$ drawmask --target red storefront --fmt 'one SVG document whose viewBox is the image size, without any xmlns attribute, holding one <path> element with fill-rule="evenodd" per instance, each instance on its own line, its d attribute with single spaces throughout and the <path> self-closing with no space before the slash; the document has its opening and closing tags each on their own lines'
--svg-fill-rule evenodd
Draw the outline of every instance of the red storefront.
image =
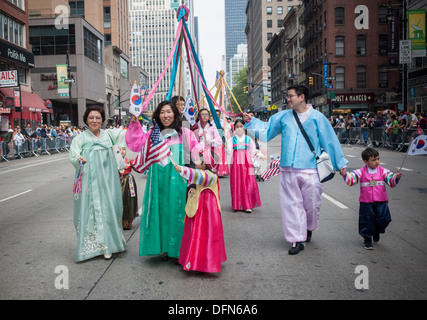
<svg viewBox="0 0 427 320">
<path fill-rule="evenodd" d="M 13 128 L 20 124 L 21 120 L 25 125 L 30 124 L 34 130 L 40 124 L 44 113 L 49 114 L 53 113 L 52 109 L 47 107 L 45 102 L 38 94 L 21 91 L 22 112 L 16 112 L 14 107 L 9 109 L 7 103 L 7 98 L 14 98 L 14 88 L 0 88 L 0 101 L 2 105 L 0 109 L 0 115 L 2 118 L 2 126 L 1 131 L 7 131 L 7 125 Z"/>
</svg>

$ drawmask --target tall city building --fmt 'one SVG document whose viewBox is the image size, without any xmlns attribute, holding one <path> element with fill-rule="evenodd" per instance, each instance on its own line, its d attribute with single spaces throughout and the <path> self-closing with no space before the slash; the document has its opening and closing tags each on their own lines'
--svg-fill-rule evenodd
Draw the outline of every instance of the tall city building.
<svg viewBox="0 0 427 320">
<path fill-rule="evenodd" d="M 52 111 L 46 107 L 45 102 L 32 90 L 31 73 L 35 66 L 34 59 L 29 40 L 28 5 L 28 0 L 0 0 L 0 70 L 2 74 L 0 81 L 0 135 L 6 134 L 9 128 L 15 128 L 19 125 L 24 126 L 31 125 L 33 129 L 43 121 Z M 11 74 L 19 80 L 17 83 L 5 83 L 3 79 L 12 79 Z M 21 112 L 14 106 L 17 101 L 17 107 L 22 106 Z M 15 99 L 19 93 L 19 99 Z"/>
<path fill-rule="evenodd" d="M 161 0 L 157 1 L 137 0 L 130 0 L 129 17 L 130 49 L 131 63 L 135 66 L 141 66 L 148 74 L 148 85 L 151 89 L 159 77 L 166 66 L 166 62 L 174 43 L 178 24 L 177 17 L 177 10 L 181 4 L 181 0 Z M 165 99 L 168 92 L 171 78 L 172 63 L 168 68 L 158 87 L 154 96 L 147 110 L 149 112 L 154 111 L 158 104 Z M 178 94 L 179 84 L 179 78 L 181 78 L 180 95 L 186 97 L 188 89 L 192 90 L 191 82 L 186 56 L 184 51 L 181 77 L 177 76 L 172 96 Z M 184 3 L 190 10 L 190 14 L 187 23 L 188 28 L 194 41 L 194 18 L 193 1 L 186 0 Z"/>
<path fill-rule="evenodd" d="M 304 51 L 304 55 L 300 57 L 300 71 L 305 72 L 307 78 L 304 83 L 309 87 L 309 101 L 325 114 L 338 113 L 376 112 L 378 110 L 403 108 L 408 109 L 399 84 L 398 40 L 401 27 L 399 13 L 402 17 L 402 1 L 396 0 L 389 1 L 395 25 L 387 18 L 389 9 L 388 4 L 382 1 L 367 1 L 362 5 L 358 0 L 332 0 L 324 1 L 308 0 L 303 2 L 299 15 L 300 26 L 303 33 L 299 44 Z M 293 58 L 297 53 L 295 48 L 289 48 L 289 58 Z"/>
<path fill-rule="evenodd" d="M 34 81 L 33 87 L 45 99 L 49 99 L 53 107 L 54 114 L 51 120 L 54 124 L 58 124 L 60 118 L 69 118 L 73 124 L 84 125 L 82 117 L 87 105 L 97 104 L 105 107 L 107 123 L 114 123 L 113 119 L 120 106 L 125 107 L 130 104 L 117 105 L 121 94 L 130 88 L 131 79 L 130 72 L 128 18 L 128 0 L 30 0 L 29 5 L 29 21 L 30 25 L 29 38 L 36 64 L 32 77 Z M 57 93 L 56 65 L 65 63 L 69 62 L 70 77 L 76 81 L 71 84 L 70 95 Z M 124 109 L 122 115 L 126 114 Z"/>
<path fill-rule="evenodd" d="M 268 0 L 264 1 L 256 0 L 248 0 L 245 12 L 247 21 L 245 31 L 247 37 L 248 53 L 248 83 L 249 89 L 248 106 L 252 111 L 257 112 L 263 111 L 270 106 L 271 102 L 271 76 L 269 59 L 271 55 L 265 50 L 269 42 L 275 33 L 281 30 L 283 21 L 286 15 L 293 7 L 301 4 L 301 1 L 295 0 L 288 1 L 274 0 Z"/>
<path fill-rule="evenodd" d="M 226 62 L 226 78 L 229 83 L 231 79 L 230 74 L 231 70 L 229 64 L 232 57 L 237 53 L 238 45 L 247 43 L 245 31 L 246 22 L 245 9 L 247 4 L 247 0 L 225 0 L 225 46 L 226 52 L 225 56 Z"/>
<path fill-rule="evenodd" d="M 236 83 L 235 82 L 235 78 L 239 72 L 241 70 L 247 66 L 247 45 L 245 44 L 242 44 L 238 45 L 237 53 L 231 58 L 229 63 L 230 75 L 230 80 L 229 84 L 230 88 L 233 88 Z"/>
</svg>

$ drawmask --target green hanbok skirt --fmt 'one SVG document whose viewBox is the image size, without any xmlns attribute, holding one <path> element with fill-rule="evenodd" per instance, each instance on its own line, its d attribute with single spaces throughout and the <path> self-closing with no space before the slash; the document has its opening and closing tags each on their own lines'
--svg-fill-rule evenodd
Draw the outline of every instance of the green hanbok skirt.
<svg viewBox="0 0 427 320">
<path fill-rule="evenodd" d="M 184 227 L 187 182 L 182 179 L 178 172 L 174 169 L 173 164 L 170 162 L 164 167 L 158 164 L 154 164 L 148 169 L 147 180 L 142 207 L 142 211 L 140 227 L 140 241 L 139 256 L 154 255 L 158 255 L 165 252 L 169 257 L 178 258 L 179 254 Z M 182 155 L 182 144 L 176 144 L 169 147 L 173 154 L 174 160 L 178 165 L 184 163 Z"/>
<path fill-rule="evenodd" d="M 89 259 L 99 255 L 109 254 L 126 251 L 126 241 L 123 233 L 122 224 L 122 217 L 123 209 L 120 178 L 118 172 L 115 160 L 108 137 L 102 136 L 105 139 L 94 140 L 87 134 L 82 135 L 75 141 L 73 141 L 75 150 L 70 150 L 71 154 L 79 154 L 88 161 L 83 167 L 82 176 L 82 192 L 74 195 L 74 223 L 77 233 L 77 243 L 75 261 L 81 261 Z"/>
</svg>

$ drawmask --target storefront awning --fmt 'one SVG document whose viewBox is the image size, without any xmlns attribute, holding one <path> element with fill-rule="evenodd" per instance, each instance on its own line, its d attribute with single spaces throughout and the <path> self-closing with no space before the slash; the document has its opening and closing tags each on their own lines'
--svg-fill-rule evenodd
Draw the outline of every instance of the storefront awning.
<svg viewBox="0 0 427 320">
<path fill-rule="evenodd" d="M 22 112 L 30 112 L 49 113 L 53 113 L 53 110 L 47 107 L 45 102 L 38 94 L 26 92 L 21 90 L 21 96 Z M 14 88 L 1 88 L 0 93 L 6 97 L 14 98 Z"/>
</svg>

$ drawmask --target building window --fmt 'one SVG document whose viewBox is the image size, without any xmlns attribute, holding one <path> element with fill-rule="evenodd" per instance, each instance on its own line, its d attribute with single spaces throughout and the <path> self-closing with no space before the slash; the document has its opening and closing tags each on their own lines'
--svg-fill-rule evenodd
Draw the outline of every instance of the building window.
<svg viewBox="0 0 427 320">
<path fill-rule="evenodd" d="M 344 89 L 345 87 L 345 67 L 339 66 L 338 65 L 335 69 L 336 83 L 336 89 Z"/>
<path fill-rule="evenodd" d="M 345 15 L 344 17 L 345 10 L 344 12 L 344 7 L 336 7 L 335 10 L 335 24 L 338 25 L 344 25 L 345 21 Z"/>
<path fill-rule="evenodd" d="M 30 26 L 29 31 L 29 41 L 32 46 L 32 53 L 35 55 L 53 55 L 66 54 L 67 50 L 68 50 L 70 54 L 75 54 L 75 28 L 74 24 L 70 24 L 68 29 L 58 29 L 54 26 Z"/>
<path fill-rule="evenodd" d="M 379 54 L 387 54 L 388 52 L 388 35 L 386 34 L 381 34 L 383 35 L 379 35 Z"/>
<path fill-rule="evenodd" d="M 357 88 L 366 88 L 366 66 L 357 66 Z"/>
<path fill-rule="evenodd" d="M 111 45 L 111 34 L 104 34 L 104 46 L 106 47 L 110 45 Z"/>
<path fill-rule="evenodd" d="M 70 11 L 70 16 L 78 16 L 85 17 L 85 14 L 84 1 L 80 0 L 71 0 L 69 1 Z"/>
<path fill-rule="evenodd" d="M 120 69 L 121 77 L 126 80 L 129 80 L 129 64 L 126 60 L 121 57 L 120 58 Z"/>
<path fill-rule="evenodd" d="M 385 65 L 383 65 L 379 67 L 379 86 L 380 88 L 384 88 L 388 87 L 388 67 Z"/>
<path fill-rule="evenodd" d="M 278 6 L 277 9 L 277 13 L 278 15 L 282 15 L 283 13 L 283 7 L 282 6 Z"/>
<path fill-rule="evenodd" d="M 84 28 L 84 55 L 90 59 L 98 63 L 98 64 L 102 64 L 102 55 L 101 40 L 99 39 L 91 32 L 86 28 Z"/>
<path fill-rule="evenodd" d="M 273 25 L 272 20 L 267 20 L 267 28 L 272 28 Z"/>
<path fill-rule="evenodd" d="M 111 17 L 110 6 L 104 6 L 103 11 L 104 24 L 104 28 L 111 28 Z"/>
<path fill-rule="evenodd" d="M 356 45 L 356 54 L 359 55 L 365 55 L 366 53 L 366 36 L 364 35 L 359 35 L 357 36 Z"/>
<path fill-rule="evenodd" d="M 267 15 L 271 15 L 272 13 L 272 7 L 267 7 L 266 9 Z"/>
<path fill-rule="evenodd" d="M 335 39 L 335 44 L 336 50 L 335 55 L 337 56 L 341 56 L 345 54 L 345 37 L 343 36 L 336 36 Z"/>
<path fill-rule="evenodd" d="M 379 23 L 383 24 L 387 23 L 387 6 L 380 6 L 379 9 L 379 14 L 378 12 L 379 18 Z"/>
</svg>

